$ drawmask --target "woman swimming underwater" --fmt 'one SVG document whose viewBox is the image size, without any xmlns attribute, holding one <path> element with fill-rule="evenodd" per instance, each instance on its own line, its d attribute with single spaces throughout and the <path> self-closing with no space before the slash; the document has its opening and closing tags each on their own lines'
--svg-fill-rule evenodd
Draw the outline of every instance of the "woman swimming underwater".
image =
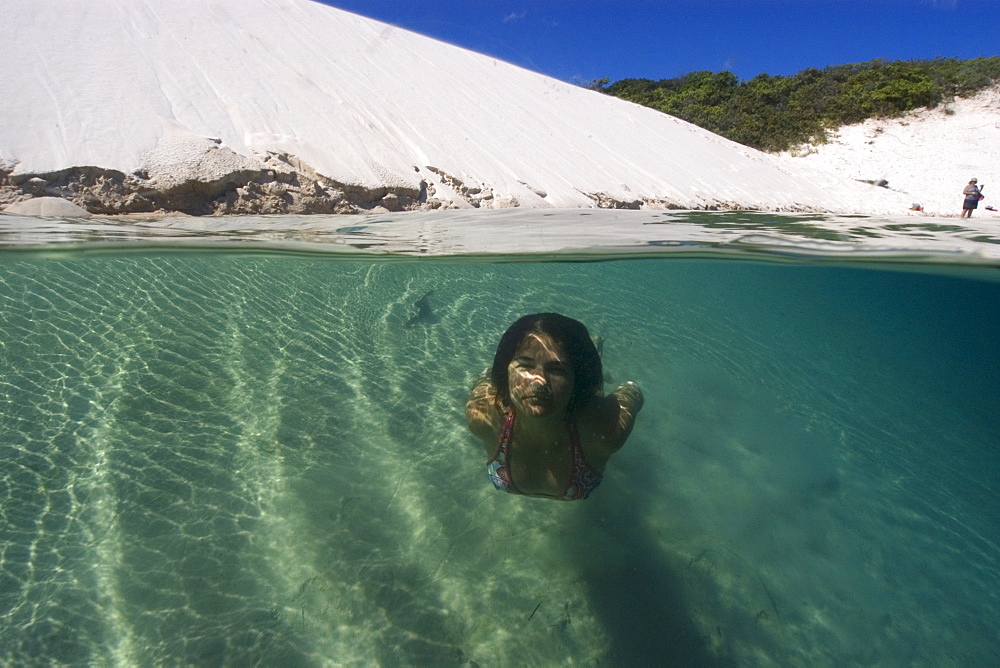
<svg viewBox="0 0 1000 668">
<path fill-rule="evenodd" d="M 605 397 L 601 390 L 603 374 L 600 355 L 584 324 L 555 312 L 526 315 L 510 326 L 501 339 L 488 376 L 478 379 L 465 406 L 469 428 L 483 443 L 487 458 L 487 473 L 496 488 L 510 493 L 566 500 L 585 499 L 601 481 L 608 459 L 624 445 L 644 400 L 638 385 L 627 381 Z"/>
</svg>

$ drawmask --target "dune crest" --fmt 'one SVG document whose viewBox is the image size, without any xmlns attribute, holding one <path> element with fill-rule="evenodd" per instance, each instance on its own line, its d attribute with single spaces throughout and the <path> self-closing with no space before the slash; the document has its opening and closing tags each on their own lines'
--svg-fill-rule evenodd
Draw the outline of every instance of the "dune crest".
<svg viewBox="0 0 1000 668">
<path fill-rule="evenodd" d="M 672 117 L 308 0 L 119 0 L 113 3 L 63 3 L 56 0 L 7 0 L 0 38 L 8 51 L 26 57 L 0 59 L 0 205 L 40 196 L 63 197 L 96 214 L 178 211 L 197 214 L 358 212 L 448 208 L 583 208 L 740 209 L 891 214 L 905 213 L 910 197 L 744 147 Z"/>
</svg>

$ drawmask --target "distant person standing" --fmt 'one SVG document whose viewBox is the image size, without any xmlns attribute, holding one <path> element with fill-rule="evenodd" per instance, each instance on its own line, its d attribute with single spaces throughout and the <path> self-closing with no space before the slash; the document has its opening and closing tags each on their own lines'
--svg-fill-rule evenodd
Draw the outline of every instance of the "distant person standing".
<svg viewBox="0 0 1000 668">
<path fill-rule="evenodd" d="M 981 189 L 977 183 L 977 179 L 974 177 L 964 189 L 963 193 L 965 197 L 961 217 L 972 217 L 972 212 L 978 207 L 978 203 L 981 198 Z"/>
</svg>

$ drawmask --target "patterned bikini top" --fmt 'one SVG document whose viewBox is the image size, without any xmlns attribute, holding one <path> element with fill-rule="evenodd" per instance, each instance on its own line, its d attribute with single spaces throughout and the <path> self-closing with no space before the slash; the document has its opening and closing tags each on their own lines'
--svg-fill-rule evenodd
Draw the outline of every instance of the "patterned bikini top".
<svg viewBox="0 0 1000 668">
<path fill-rule="evenodd" d="M 571 470 L 567 485 L 561 496 L 555 498 L 566 501 L 584 499 L 599 485 L 603 476 L 586 462 L 580 444 L 576 424 L 572 421 L 568 421 L 571 450 Z M 514 414 L 512 410 L 506 416 L 497 451 L 493 458 L 487 464 L 487 473 L 495 488 L 512 494 L 527 495 L 516 487 L 511 477 L 510 460 L 510 444 L 513 438 Z"/>
</svg>

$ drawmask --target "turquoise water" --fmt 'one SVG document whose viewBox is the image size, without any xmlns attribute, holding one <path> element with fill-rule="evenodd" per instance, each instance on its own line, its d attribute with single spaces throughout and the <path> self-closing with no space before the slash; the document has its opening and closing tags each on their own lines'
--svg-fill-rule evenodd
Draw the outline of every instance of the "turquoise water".
<svg viewBox="0 0 1000 668">
<path fill-rule="evenodd" d="M 1000 527 L 1000 354 L 1000 283 L 978 270 L 798 262 L 781 264 L 711 258 L 517 264 L 335 259 L 324 255 L 254 255 L 236 252 L 89 253 L 79 249 L 53 254 L 14 252 L 0 258 L 0 664 L 144 665 L 623 666 L 658 665 L 988 665 L 1000 654 Z M 604 360 L 611 382 L 637 381 L 648 399 L 629 443 L 611 462 L 601 488 L 586 502 L 563 503 L 497 494 L 486 479 L 481 449 L 464 427 L 463 399 L 506 326 L 520 314 L 552 309 L 580 319 L 605 339 Z"/>
</svg>

